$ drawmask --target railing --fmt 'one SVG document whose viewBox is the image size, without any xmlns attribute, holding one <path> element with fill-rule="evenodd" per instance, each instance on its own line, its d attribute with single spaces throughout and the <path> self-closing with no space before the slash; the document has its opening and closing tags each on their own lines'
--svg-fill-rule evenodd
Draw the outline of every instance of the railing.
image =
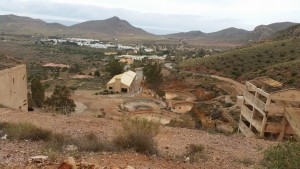
<svg viewBox="0 0 300 169">
<path fill-rule="evenodd" d="M 249 82 L 246 82 L 246 89 L 250 90 L 251 91 L 255 91 L 256 90 L 256 86 Z"/>
<path fill-rule="evenodd" d="M 266 104 L 264 102 L 257 98 L 254 99 L 254 104 L 258 106 L 261 110 L 265 110 L 265 108 Z"/>
<path fill-rule="evenodd" d="M 249 121 L 250 121 L 252 113 L 250 109 L 244 105 L 242 107 L 241 114 Z"/>
<path fill-rule="evenodd" d="M 247 91 L 244 92 L 244 97 L 252 102 L 254 101 L 255 97 L 254 95 Z"/>
<path fill-rule="evenodd" d="M 244 94 L 244 98 L 246 102 L 247 102 L 260 112 L 263 115 L 265 115 L 265 106 L 266 104 L 262 101 L 257 98 L 255 98 L 255 96 L 247 91 L 245 91 Z"/>
<path fill-rule="evenodd" d="M 242 133 L 247 137 L 255 137 L 256 136 L 246 125 L 243 121 L 240 121 L 239 124 L 239 129 L 241 132 Z"/>
<path fill-rule="evenodd" d="M 252 113 L 251 109 L 250 111 L 248 107 L 244 106 L 242 106 L 242 108 L 241 113 L 244 118 L 253 126 L 260 132 L 262 127 L 262 119 L 252 119 Z"/>
</svg>

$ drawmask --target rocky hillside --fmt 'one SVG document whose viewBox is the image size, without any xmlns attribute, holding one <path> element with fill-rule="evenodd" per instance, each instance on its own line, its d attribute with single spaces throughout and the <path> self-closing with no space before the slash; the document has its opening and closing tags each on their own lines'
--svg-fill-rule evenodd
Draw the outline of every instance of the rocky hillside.
<svg viewBox="0 0 300 169">
<path fill-rule="evenodd" d="M 53 35 L 57 34 L 62 33 L 68 28 L 66 26 L 56 23 L 48 23 L 43 21 L 39 19 L 34 19 L 27 17 L 18 16 L 14 15 L 3 15 L 1 16 L 0 17 L 0 32 L 4 33 L 13 34 L 32 34 L 30 35 L 39 34 Z"/>
<path fill-rule="evenodd" d="M 269 40 L 265 42 L 255 43 L 233 50 L 214 55 L 204 58 L 190 59 L 185 61 L 180 64 L 180 68 L 187 70 L 191 68 L 198 68 L 197 70 L 207 74 L 207 71 L 200 71 L 203 70 L 210 70 L 216 72 L 221 75 L 243 81 L 249 79 L 261 76 L 268 76 L 282 82 L 287 85 L 293 87 L 300 87 L 300 43 L 300 38 L 294 35 L 296 31 L 299 36 L 299 27 L 294 27 L 281 32 L 282 39 Z M 286 34 L 286 38 L 282 37 Z M 207 69 L 203 69 L 204 66 Z"/>
<path fill-rule="evenodd" d="M 275 33 L 283 30 L 288 28 L 289 27 L 296 25 L 296 23 L 288 22 L 282 22 L 278 23 L 275 23 L 267 25 L 260 25 L 255 28 L 252 32 L 252 39 L 256 41 L 264 39 L 270 37 L 275 34 Z"/>
<path fill-rule="evenodd" d="M 176 38 L 186 42 L 192 41 L 201 43 L 203 42 L 207 44 L 214 43 L 226 43 L 230 45 L 231 44 L 240 45 L 253 41 L 259 41 L 267 38 L 272 36 L 277 32 L 281 31 L 291 26 L 296 25 L 296 23 L 288 22 L 282 22 L 278 23 L 274 23 L 269 25 L 261 25 L 256 27 L 253 31 L 249 31 L 232 27 L 219 31 L 210 33 L 206 33 L 199 31 L 184 32 L 166 35 L 165 37 L 170 38 L 176 39 Z"/>
<path fill-rule="evenodd" d="M 133 26 L 125 20 L 122 20 L 117 17 L 113 17 L 105 20 L 89 21 L 77 24 L 69 27 L 62 25 L 58 23 L 48 23 L 43 21 L 39 19 L 33 19 L 28 17 L 24 17 L 13 15 L 0 15 L 0 32 L 7 34 L 15 34 L 38 35 L 42 35 L 46 36 L 55 35 L 60 35 L 73 36 L 87 38 L 93 38 L 97 37 L 99 38 L 103 38 L 136 37 L 149 37 L 153 35 L 139 28 Z"/>
</svg>

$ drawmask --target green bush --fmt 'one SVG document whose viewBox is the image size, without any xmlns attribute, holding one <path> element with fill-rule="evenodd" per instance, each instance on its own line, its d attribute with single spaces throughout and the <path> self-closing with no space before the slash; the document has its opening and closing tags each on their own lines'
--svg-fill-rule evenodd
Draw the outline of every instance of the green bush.
<svg viewBox="0 0 300 169">
<path fill-rule="evenodd" d="M 264 155 L 263 162 L 262 160 L 263 165 L 270 169 L 299 169 L 300 167 L 300 143 L 298 142 L 284 142 L 274 146 L 273 146 L 265 150 Z"/>
<path fill-rule="evenodd" d="M 75 111 L 76 104 L 75 103 L 70 97 L 71 95 L 71 91 L 66 86 L 62 86 L 56 85 L 53 93 L 51 96 L 46 98 L 45 103 L 45 107 L 50 110 L 55 111 L 62 114 L 69 114 L 74 111 Z"/>
<path fill-rule="evenodd" d="M 36 77 L 31 80 L 31 96 L 35 104 L 35 106 L 40 107 L 44 104 L 45 96 L 45 90 L 43 85 L 41 84 L 40 79 L 39 77 Z"/>
<path fill-rule="evenodd" d="M 159 124 L 154 122 L 148 121 L 144 119 L 140 119 L 136 118 L 137 119 L 127 119 L 123 121 L 123 129 L 119 132 L 114 140 L 113 140 L 116 145 L 119 149 L 132 149 L 137 152 L 140 153 L 147 154 L 145 155 L 157 154 L 156 141 L 155 143 L 154 137 L 158 134 L 159 130 Z"/>
</svg>

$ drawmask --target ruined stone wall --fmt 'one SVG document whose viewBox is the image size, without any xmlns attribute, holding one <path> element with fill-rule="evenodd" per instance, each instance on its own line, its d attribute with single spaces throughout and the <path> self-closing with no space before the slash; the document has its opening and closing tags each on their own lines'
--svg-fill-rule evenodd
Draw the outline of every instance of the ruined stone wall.
<svg viewBox="0 0 300 169">
<path fill-rule="evenodd" d="M 21 65 L 8 69 L 7 69 L 0 71 L 0 104 L 7 107 L 14 109 L 19 109 L 23 111 L 28 111 L 27 94 L 27 84 L 26 67 L 25 65 Z"/>
</svg>

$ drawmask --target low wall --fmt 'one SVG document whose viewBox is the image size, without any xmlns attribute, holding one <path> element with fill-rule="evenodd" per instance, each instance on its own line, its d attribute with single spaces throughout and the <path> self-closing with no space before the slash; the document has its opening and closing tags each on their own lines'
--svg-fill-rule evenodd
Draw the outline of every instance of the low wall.
<svg viewBox="0 0 300 169">
<path fill-rule="evenodd" d="M 165 90 L 165 95 L 166 99 L 171 100 L 176 98 L 177 97 L 182 97 L 182 100 L 189 101 L 195 101 L 196 99 L 196 98 L 192 93 L 184 91 L 178 90 Z"/>
<path fill-rule="evenodd" d="M 122 102 L 121 105 L 122 109 L 125 109 L 129 111 L 134 111 L 139 110 L 135 107 L 141 106 L 145 106 L 145 109 L 143 110 L 151 110 L 164 108 L 166 107 L 166 103 L 160 100 L 154 99 L 144 98 L 140 98 L 138 99 L 128 99 Z"/>
<path fill-rule="evenodd" d="M 14 109 L 17 109 L 28 112 L 27 95 L 27 84 L 26 67 L 25 65 L 21 65 L 8 69 L 7 69 L 0 71 L 0 104 L 7 107 Z"/>
</svg>

